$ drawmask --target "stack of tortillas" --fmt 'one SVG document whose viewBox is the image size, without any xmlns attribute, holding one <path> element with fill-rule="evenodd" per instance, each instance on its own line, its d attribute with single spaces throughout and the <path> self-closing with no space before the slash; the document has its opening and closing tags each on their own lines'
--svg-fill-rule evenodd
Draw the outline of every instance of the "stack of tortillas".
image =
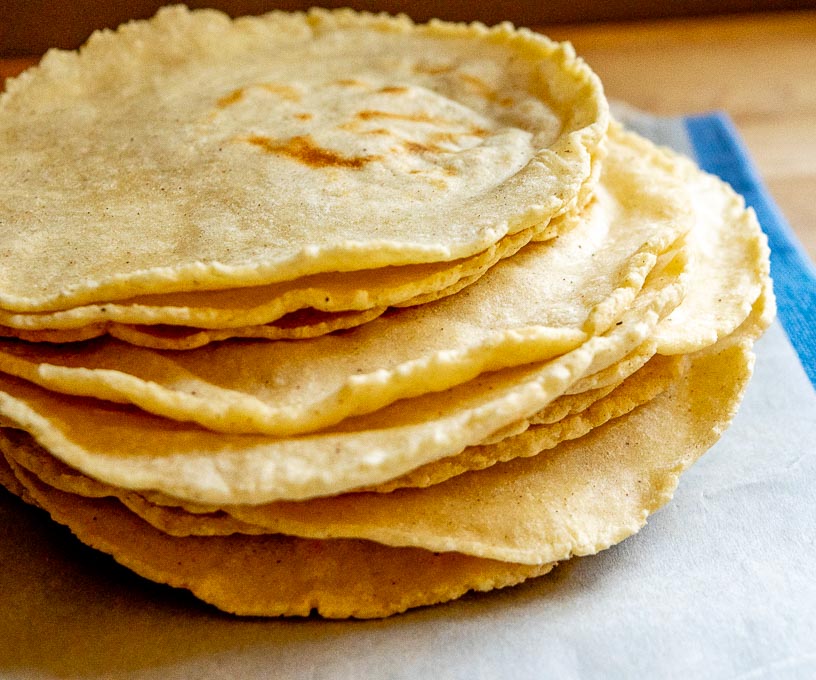
<svg viewBox="0 0 816 680">
<path fill-rule="evenodd" d="M 145 577 L 185 588 L 226 611 L 256 615 L 381 616 L 542 575 L 560 561 L 600 551 L 632 534 L 671 496 L 681 472 L 715 442 L 734 414 L 752 369 L 752 344 L 774 315 L 766 244 L 752 213 L 727 186 L 683 159 L 611 124 L 600 81 L 569 47 L 507 25 L 491 28 L 339 12 L 277 13 L 232 21 L 218 12 L 165 8 L 153 19 L 95 35 L 79 53 L 50 52 L 39 65 L 9 83 L 0 103 L 0 411 L 3 484 L 93 545 Z"/>
</svg>

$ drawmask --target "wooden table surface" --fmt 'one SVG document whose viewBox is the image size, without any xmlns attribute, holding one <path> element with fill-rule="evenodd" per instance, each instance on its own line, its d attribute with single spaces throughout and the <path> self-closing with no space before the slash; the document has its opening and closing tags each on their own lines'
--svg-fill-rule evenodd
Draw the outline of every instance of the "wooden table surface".
<svg viewBox="0 0 816 680">
<path fill-rule="evenodd" d="M 553 39 L 569 40 L 603 80 L 607 95 L 654 114 L 674 115 L 724 110 L 733 118 L 768 187 L 813 261 L 816 261 L 816 11 L 626 24 L 609 24 L 544 28 Z"/>
<path fill-rule="evenodd" d="M 655 114 L 690 114 L 722 109 L 733 118 L 770 190 L 811 257 L 816 262 L 816 11 L 618 24 L 545 27 L 541 30 L 557 40 L 570 40 L 603 80 L 608 96 Z M 14 75 L 37 60 L 33 59 L 0 59 L 0 78 Z"/>
</svg>

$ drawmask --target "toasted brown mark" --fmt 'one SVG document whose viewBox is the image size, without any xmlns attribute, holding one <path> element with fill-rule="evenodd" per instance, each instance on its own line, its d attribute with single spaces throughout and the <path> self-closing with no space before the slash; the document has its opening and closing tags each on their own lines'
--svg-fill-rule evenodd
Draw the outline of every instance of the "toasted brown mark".
<svg viewBox="0 0 816 680">
<path fill-rule="evenodd" d="M 314 168 L 335 167 L 354 169 L 360 169 L 369 163 L 380 158 L 374 155 L 353 157 L 344 156 L 334 151 L 318 146 L 310 135 L 296 136 L 286 140 L 277 140 L 264 136 L 254 135 L 244 139 L 249 143 L 260 148 L 267 153 L 285 156 Z"/>
<path fill-rule="evenodd" d="M 478 77 L 465 73 L 461 73 L 457 75 L 461 80 L 470 86 L 481 94 L 486 96 L 495 94 L 495 91 L 486 83 Z"/>
<path fill-rule="evenodd" d="M 363 128 L 363 123 L 359 120 L 353 119 L 355 120 L 348 121 L 337 126 L 339 130 L 349 131 L 358 134 L 385 136 L 393 136 L 395 131 L 382 127 L 367 129 Z"/>
<path fill-rule="evenodd" d="M 357 119 L 365 121 L 380 119 L 402 120 L 412 122 L 434 124 L 434 125 L 452 127 L 458 124 L 441 118 L 435 118 L 426 113 L 416 113 L 412 114 L 377 110 L 362 110 L 355 115 Z M 443 136 L 447 136 L 449 141 L 453 141 L 457 134 L 468 134 L 481 137 L 489 135 L 488 129 L 473 125 L 465 132 L 458 133 L 448 132 L 433 133 L 438 141 L 444 141 Z M 341 126 L 345 129 L 354 129 L 354 122 L 352 121 Z M 381 134 L 382 127 L 367 132 L 371 134 Z"/>
<path fill-rule="evenodd" d="M 451 144 L 456 143 L 461 134 L 440 131 L 432 133 L 428 136 L 428 142 L 436 144 L 441 143 L 449 143 Z"/>
<path fill-rule="evenodd" d="M 334 82 L 339 85 L 349 87 L 363 87 L 368 84 L 360 80 L 352 79 L 341 79 Z"/>
<path fill-rule="evenodd" d="M 357 113 L 356 117 L 364 121 L 380 119 L 403 120 L 413 122 L 439 124 L 445 122 L 433 117 L 426 113 L 403 113 L 378 110 L 364 110 Z"/>
<path fill-rule="evenodd" d="M 425 63 L 421 63 L 416 65 L 413 69 L 414 73 L 421 73 L 431 75 L 435 75 L 447 73 L 453 70 L 453 66 L 441 64 L 439 65 L 433 65 Z"/>
<path fill-rule="evenodd" d="M 244 88 L 239 88 L 222 97 L 217 100 L 217 106 L 220 108 L 226 108 L 236 103 L 242 99 L 244 95 Z"/>
<path fill-rule="evenodd" d="M 414 153 L 418 154 L 424 152 L 439 153 L 445 150 L 437 145 L 407 140 L 402 143 L 403 148 L 410 153 Z"/>
<path fill-rule="evenodd" d="M 301 97 L 300 93 L 294 88 L 290 86 L 274 83 L 265 83 L 258 86 L 266 91 L 277 95 L 284 99 L 292 101 L 299 101 Z"/>
<path fill-rule="evenodd" d="M 407 92 L 409 88 L 402 86 L 385 86 L 380 89 L 379 92 L 385 94 L 402 94 Z"/>
<path fill-rule="evenodd" d="M 298 120 L 305 121 L 311 120 L 313 118 L 313 114 L 309 113 L 297 113 L 299 114 L 295 114 L 295 116 Z"/>
<path fill-rule="evenodd" d="M 451 150 L 442 146 L 443 144 L 456 145 L 460 137 L 467 135 L 474 136 L 484 136 L 489 133 L 481 128 L 474 128 L 469 131 L 458 133 L 442 131 L 430 133 L 424 142 L 412 141 L 408 140 L 403 142 L 404 149 L 413 153 L 429 152 L 436 153 L 441 153 Z"/>
<path fill-rule="evenodd" d="M 428 141 L 434 143 L 446 143 L 453 144 L 457 142 L 459 137 L 464 136 L 484 137 L 488 135 L 489 131 L 483 128 L 473 126 L 466 131 L 454 133 L 455 132 L 445 132 L 441 131 L 432 133 L 428 136 Z"/>
<path fill-rule="evenodd" d="M 294 88 L 290 86 L 276 83 L 261 83 L 263 84 L 252 85 L 236 89 L 217 100 L 217 106 L 222 109 L 234 105 L 243 99 L 247 91 L 254 88 L 263 90 L 276 95 L 286 100 L 293 101 L 300 101 L 300 93 Z"/>
</svg>

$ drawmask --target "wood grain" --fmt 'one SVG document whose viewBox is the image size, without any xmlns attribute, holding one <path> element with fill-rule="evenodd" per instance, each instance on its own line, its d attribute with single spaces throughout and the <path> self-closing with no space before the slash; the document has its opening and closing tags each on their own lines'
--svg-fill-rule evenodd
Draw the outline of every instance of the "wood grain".
<svg viewBox="0 0 816 680">
<path fill-rule="evenodd" d="M 653 0 L 549 0 L 515 0 L 508 2 L 484 0 L 321 0 L 317 3 L 308 0 L 186 0 L 185 4 L 193 8 L 209 7 L 222 10 L 233 16 L 262 13 L 272 9 L 291 10 L 304 10 L 315 4 L 327 7 L 345 7 L 376 12 L 405 13 L 421 22 L 434 17 L 452 21 L 479 21 L 490 24 L 509 20 L 517 25 L 563 24 L 573 22 L 589 22 L 690 16 L 719 15 L 728 13 L 789 10 L 813 7 L 813 0 L 675 0 L 666 3 Z M 169 0 L 2 0 L 0 12 L 0 56 L 6 57 L 40 53 L 51 47 L 75 49 L 96 29 L 113 28 L 130 19 L 148 18 Z"/>
<path fill-rule="evenodd" d="M 570 41 L 602 79 L 608 96 L 656 114 L 674 115 L 723 110 L 733 118 L 770 191 L 814 262 L 816 258 L 816 146 L 816 11 L 635 23 L 543 27 L 543 31 L 555 39 Z"/>
<path fill-rule="evenodd" d="M 645 22 L 542 27 L 543 31 L 555 39 L 570 40 L 603 80 L 608 96 L 656 114 L 673 115 L 720 110 L 727 112 L 734 120 L 770 190 L 812 259 L 816 260 L 816 82 L 814 67 L 816 60 L 816 11 Z M 28 59 L 0 59 L 0 79 L 19 72 L 36 60 Z"/>
</svg>

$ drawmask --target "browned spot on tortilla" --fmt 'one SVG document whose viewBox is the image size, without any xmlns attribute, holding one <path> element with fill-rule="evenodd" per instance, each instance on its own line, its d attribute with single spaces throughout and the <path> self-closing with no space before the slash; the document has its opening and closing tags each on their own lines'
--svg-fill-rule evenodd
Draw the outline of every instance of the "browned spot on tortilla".
<svg viewBox="0 0 816 680">
<path fill-rule="evenodd" d="M 353 119 L 337 126 L 338 129 L 359 134 L 385 136 L 395 135 L 393 131 L 383 127 L 365 129 L 364 122 L 358 119 Z"/>
<path fill-rule="evenodd" d="M 402 94 L 407 92 L 409 88 L 402 86 L 384 86 L 379 91 L 380 93 L 389 94 Z"/>
<path fill-rule="evenodd" d="M 307 121 L 312 119 L 313 118 L 313 114 L 309 113 L 297 113 L 299 114 L 295 114 L 295 116 L 298 120 Z"/>
<path fill-rule="evenodd" d="M 463 73 L 458 76 L 463 81 L 479 94 L 489 101 L 495 102 L 504 107 L 512 106 L 514 102 L 512 98 L 500 96 L 498 92 L 485 82 L 476 76 Z"/>
<path fill-rule="evenodd" d="M 452 65 L 434 65 L 421 63 L 416 65 L 413 69 L 415 73 L 421 73 L 431 75 L 436 75 L 449 72 L 453 70 Z"/>
<path fill-rule="evenodd" d="M 256 85 L 252 85 L 236 89 L 217 100 L 217 106 L 223 109 L 235 104 L 243 99 L 247 91 L 254 88 L 258 88 L 269 92 L 289 101 L 300 101 L 300 93 L 294 88 L 290 86 L 274 83 L 263 83 Z"/>
<path fill-rule="evenodd" d="M 464 73 L 459 74 L 460 79 L 482 94 L 485 95 L 494 93 L 494 90 L 486 83 L 478 77 Z"/>
<path fill-rule="evenodd" d="M 453 132 L 433 132 L 428 137 L 428 142 L 435 145 L 442 143 L 455 144 L 461 135 Z"/>
<path fill-rule="evenodd" d="M 301 97 L 299 92 L 294 88 L 290 86 L 274 83 L 265 83 L 258 86 L 266 91 L 277 95 L 284 99 L 292 101 L 299 101 Z"/>
<path fill-rule="evenodd" d="M 452 149 L 443 146 L 444 144 L 458 146 L 458 142 L 460 138 L 468 133 L 458 133 L 447 131 L 440 131 L 429 133 L 424 141 L 407 141 L 403 142 L 403 146 L 406 150 L 416 153 L 424 152 L 443 153 Z M 470 133 L 473 136 L 483 136 L 480 134 Z"/>
<path fill-rule="evenodd" d="M 236 103 L 242 99 L 244 95 L 244 88 L 239 88 L 218 99 L 216 103 L 219 108 L 226 108 Z"/>
<path fill-rule="evenodd" d="M 344 156 L 332 150 L 318 146 L 310 135 L 296 136 L 286 140 L 277 140 L 258 135 L 254 135 L 244 139 L 249 143 L 260 148 L 267 153 L 286 156 L 311 167 L 339 167 L 353 169 L 360 169 L 374 160 L 378 160 L 379 156 L 366 156 L 352 157 Z"/>
<path fill-rule="evenodd" d="M 427 113 L 404 113 L 374 110 L 365 110 L 357 113 L 357 118 L 364 120 L 382 119 L 403 120 L 412 122 L 431 123 L 441 123 L 440 119 L 435 119 Z"/>
<path fill-rule="evenodd" d="M 364 82 L 359 80 L 353 79 L 342 79 L 335 81 L 338 85 L 350 87 L 362 87 L 368 85 Z"/>
<path fill-rule="evenodd" d="M 410 153 L 420 153 L 427 152 L 438 153 L 444 150 L 436 145 L 412 141 L 403 141 L 403 148 Z"/>
</svg>

